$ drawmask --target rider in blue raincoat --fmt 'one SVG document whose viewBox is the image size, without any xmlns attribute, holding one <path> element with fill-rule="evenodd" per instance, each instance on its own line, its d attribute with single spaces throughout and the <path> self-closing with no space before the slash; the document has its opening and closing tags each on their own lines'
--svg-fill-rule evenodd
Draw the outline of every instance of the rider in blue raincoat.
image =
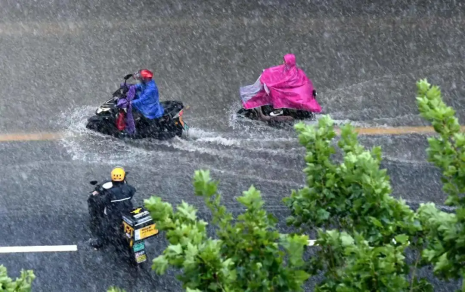
<svg viewBox="0 0 465 293">
<path fill-rule="evenodd" d="M 142 82 L 136 85 L 136 95 L 135 99 L 131 101 L 132 106 L 138 111 L 146 118 L 150 120 L 160 118 L 164 114 L 164 110 L 162 106 L 159 101 L 159 95 L 157 86 L 153 79 L 153 74 L 150 70 L 143 69 L 133 76 Z"/>
</svg>

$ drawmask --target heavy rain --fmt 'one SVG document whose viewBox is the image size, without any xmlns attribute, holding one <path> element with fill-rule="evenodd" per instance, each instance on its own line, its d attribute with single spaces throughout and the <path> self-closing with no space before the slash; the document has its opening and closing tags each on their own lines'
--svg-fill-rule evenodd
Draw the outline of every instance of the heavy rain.
<svg viewBox="0 0 465 293">
<path fill-rule="evenodd" d="M 26 1 L 2 0 L 0 14 L 0 164 L 1 168 L 0 201 L 0 247 L 27 246 L 77 245 L 77 251 L 8 253 L 0 255 L 0 261 L 14 276 L 22 269 L 33 269 L 37 277 L 33 286 L 33 291 L 104 291 L 113 284 L 130 291 L 182 291 L 173 271 L 160 277 L 147 267 L 141 270 L 128 265 L 112 247 L 94 251 L 87 243 L 91 237 L 86 199 L 92 189 L 89 180 L 107 180 L 113 167 L 122 166 L 129 171 L 128 180 L 138 190 L 133 200 L 140 205 L 151 195 L 157 195 L 174 204 L 184 201 L 195 204 L 199 209 L 199 217 L 210 217 L 202 200 L 193 196 L 192 177 L 196 169 L 207 169 L 219 180 L 224 202 L 233 211 L 242 210 L 235 198 L 252 184 L 261 191 L 266 203 L 266 209 L 280 219 L 283 231 L 288 229 L 283 221 L 289 212 L 281 199 L 306 183 L 303 172 L 305 151 L 299 144 L 293 127 L 271 127 L 264 122 L 248 120 L 235 114 L 241 108 L 240 87 L 254 83 L 263 69 L 280 64 L 285 54 L 292 53 L 318 91 L 317 99 L 324 111 L 340 124 L 350 122 L 357 127 L 374 129 L 374 135 L 360 136 L 366 147 L 382 146 L 384 167 L 390 176 L 394 196 L 405 199 L 412 207 L 428 200 L 442 206 L 445 198 L 440 180 L 440 172 L 426 160 L 427 135 L 421 133 L 377 135 L 376 128 L 429 125 L 419 115 L 415 100 L 415 81 L 423 77 L 441 87 L 446 103 L 454 107 L 460 120 L 465 119 L 465 68 L 464 5 L 463 1 L 419 0 L 358 1 L 354 0 L 261 0 L 257 1 L 221 0 L 139 0 L 135 1 L 55 0 Z M 186 136 L 166 140 L 121 140 L 86 129 L 87 118 L 118 89 L 124 75 L 143 68 L 152 69 L 162 101 L 177 100 L 185 104 L 184 121 L 190 126 Z M 146 241 L 148 259 L 158 256 L 167 245 L 161 235 Z M 459 289 L 459 282 L 435 282 L 435 291 L 449 291 Z M 431 269 L 421 273 L 431 277 Z M 314 288 L 310 281 L 307 290 Z"/>
</svg>

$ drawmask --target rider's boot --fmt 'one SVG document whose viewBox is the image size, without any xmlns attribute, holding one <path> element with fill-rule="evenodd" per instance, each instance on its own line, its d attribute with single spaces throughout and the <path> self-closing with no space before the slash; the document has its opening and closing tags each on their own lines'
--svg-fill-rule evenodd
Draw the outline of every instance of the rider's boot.
<svg viewBox="0 0 465 293">
<path fill-rule="evenodd" d="M 271 114 L 268 114 L 272 117 L 274 117 L 279 116 L 283 114 L 283 110 L 282 109 L 278 109 L 276 110 L 275 110 L 269 113 Z"/>
</svg>

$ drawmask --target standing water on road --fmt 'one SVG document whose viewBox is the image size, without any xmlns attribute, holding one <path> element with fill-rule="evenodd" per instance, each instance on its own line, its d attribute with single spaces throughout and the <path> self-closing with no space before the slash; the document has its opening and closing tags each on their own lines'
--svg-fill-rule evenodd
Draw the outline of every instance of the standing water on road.
<svg viewBox="0 0 465 293">
<path fill-rule="evenodd" d="M 131 183 L 137 187 L 136 202 L 156 193 L 172 203 L 184 201 L 196 204 L 202 217 L 206 215 L 202 201 L 194 197 L 191 184 L 194 170 L 208 168 L 219 181 L 227 207 L 240 209 L 235 198 L 252 184 L 261 190 L 268 209 L 283 219 L 288 214 L 281 199 L 306 183 L 303 173 L 305 150 L 300 146 L 292 126 L 272 127 L 262 122 L 247 120 L 235 114 L 241 108 L 239 87 L 253 83 L 262 70 L 281 63 L 285 54 L 292 53 L 317 90 L 319 105 L 339 124 L 349 123 L 362 128 L 417 126 L 427 125 L 419 116 L 415 100 L 415 81 L 426 76 L 431 83 L 440 85 L 446 102 L 455 109 L 460 120 L 465 119 L 465 64 L 465 39 L 463 30 L 464 6 L 460 1 L 381 1 L 370 3 L 356 0 L 292 1 L 271 0 L 251 1 L 210 0 L 202 1 L 173 0 L 107 1 L 16 1 L 4 0 L 0 14 L 0 90 L 0 128 L 3 133 L 64 133 L 59 141 L 6 142 L 0 146 L 0 160 L 6 171 L 0 189 L 0 216 L 5 224 L 2 246 L 33 245 L 78 244 L 78 252 L 67 254 L 37 255 L 5 255 L 3 263 L 13 272 L 25 267 L 38 270 L 38 281 L 34 291 L 104 290 L 125 280 L 124 288 L 133 291 L 164 290 L 181 290 L 172 274 L 164 278 L 130 271 L 112 253 L 103 256 L 81 248 L 90 234 L 84 228 L 87 214 L 85 198 L 89 190 L 88 181 L 105 178 L 115 165 L 122 165 L 131 172 Z M 190 127 L 187 137 L 161 141 L 148 139 L 128 141 L 108 137 L 84 128 L 88 117 L 94 115 L 97 106 L 106 101 L 117 88 L 122 77 L 141 68 L 153 70 L 161 101 L 178 100 L 186 105 L 184 120 Z M 366 147 L 383 146 L 384 166 L 390 175 L 394 195 L 415 203 L 431 201 L 442 205 L 444 197 L 438 171 L 425 160 L 426 136 L 421 134 L 363 136 L 360 140 Z M 164 243 L 152 242 L 153 256 L 163 250 Z M 456 290 L 443 286 L 440 290 Z"/>
</svg>

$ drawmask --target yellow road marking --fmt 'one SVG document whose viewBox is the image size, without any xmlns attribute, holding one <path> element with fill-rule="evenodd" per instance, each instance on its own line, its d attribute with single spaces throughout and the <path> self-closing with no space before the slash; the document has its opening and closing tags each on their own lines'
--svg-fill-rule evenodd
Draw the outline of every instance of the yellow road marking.
<svg viewBox="0 0 465 293">
<path fill-rule="evenodd" d="M 355 129 L 359 135 L 392 135 L 415 134 L 434 134 L 436 133 L 433 127 L 429 126 L 416 126 L 412 127 L 394 127 L 384 128 L 380 127 L 374 128 L 368 127 L 370 128 L 355 128 Z M 463 131 L 465 130 L 465 126 L 462 126 L 461 129 Z M 338 130 L 339 134 L 341 132 Z"/>
<path fill-rule="evenodd" d="M 356 128 L 357 133 L 360 135 L 380 135 L 384 134 L 393 135 L 405 134 L 414 133 L 433 133 L 435 132 L 433 128 L 431 127 L 425 126 L 423 127 L 406 127 L 384 128 Z"/>
<path fill-rule="evenodd" d="M 0 134 L 0 142 L 4 142 L 25 141 L 48 141 L 57 140 L 62 138 L 65 136 L 64 133 L 60 133 L 58 132 L 56 133 L 27 133 L 5 134 Z"/>
<path fill-rule="evenodd" d="M 429 126 L 414 126 L 410 127 L 379 127 L 355 128 L 357 133 L 362 136 L 392 135 L 419 134 L 435 134 L 433 127 Z M 4 134 L 0 134 L 0 142 L 28 141 L 53 141 L 61 139 L 67 135 L 65 133 L 57 132 L 52 132 L 50 133 L 20 133 Z M 336 129 L 336 133 L 340 134 L 340 129 Z M 462 131 L 465 131 L 465 126 L 461 126 Z"/>
</svg>

